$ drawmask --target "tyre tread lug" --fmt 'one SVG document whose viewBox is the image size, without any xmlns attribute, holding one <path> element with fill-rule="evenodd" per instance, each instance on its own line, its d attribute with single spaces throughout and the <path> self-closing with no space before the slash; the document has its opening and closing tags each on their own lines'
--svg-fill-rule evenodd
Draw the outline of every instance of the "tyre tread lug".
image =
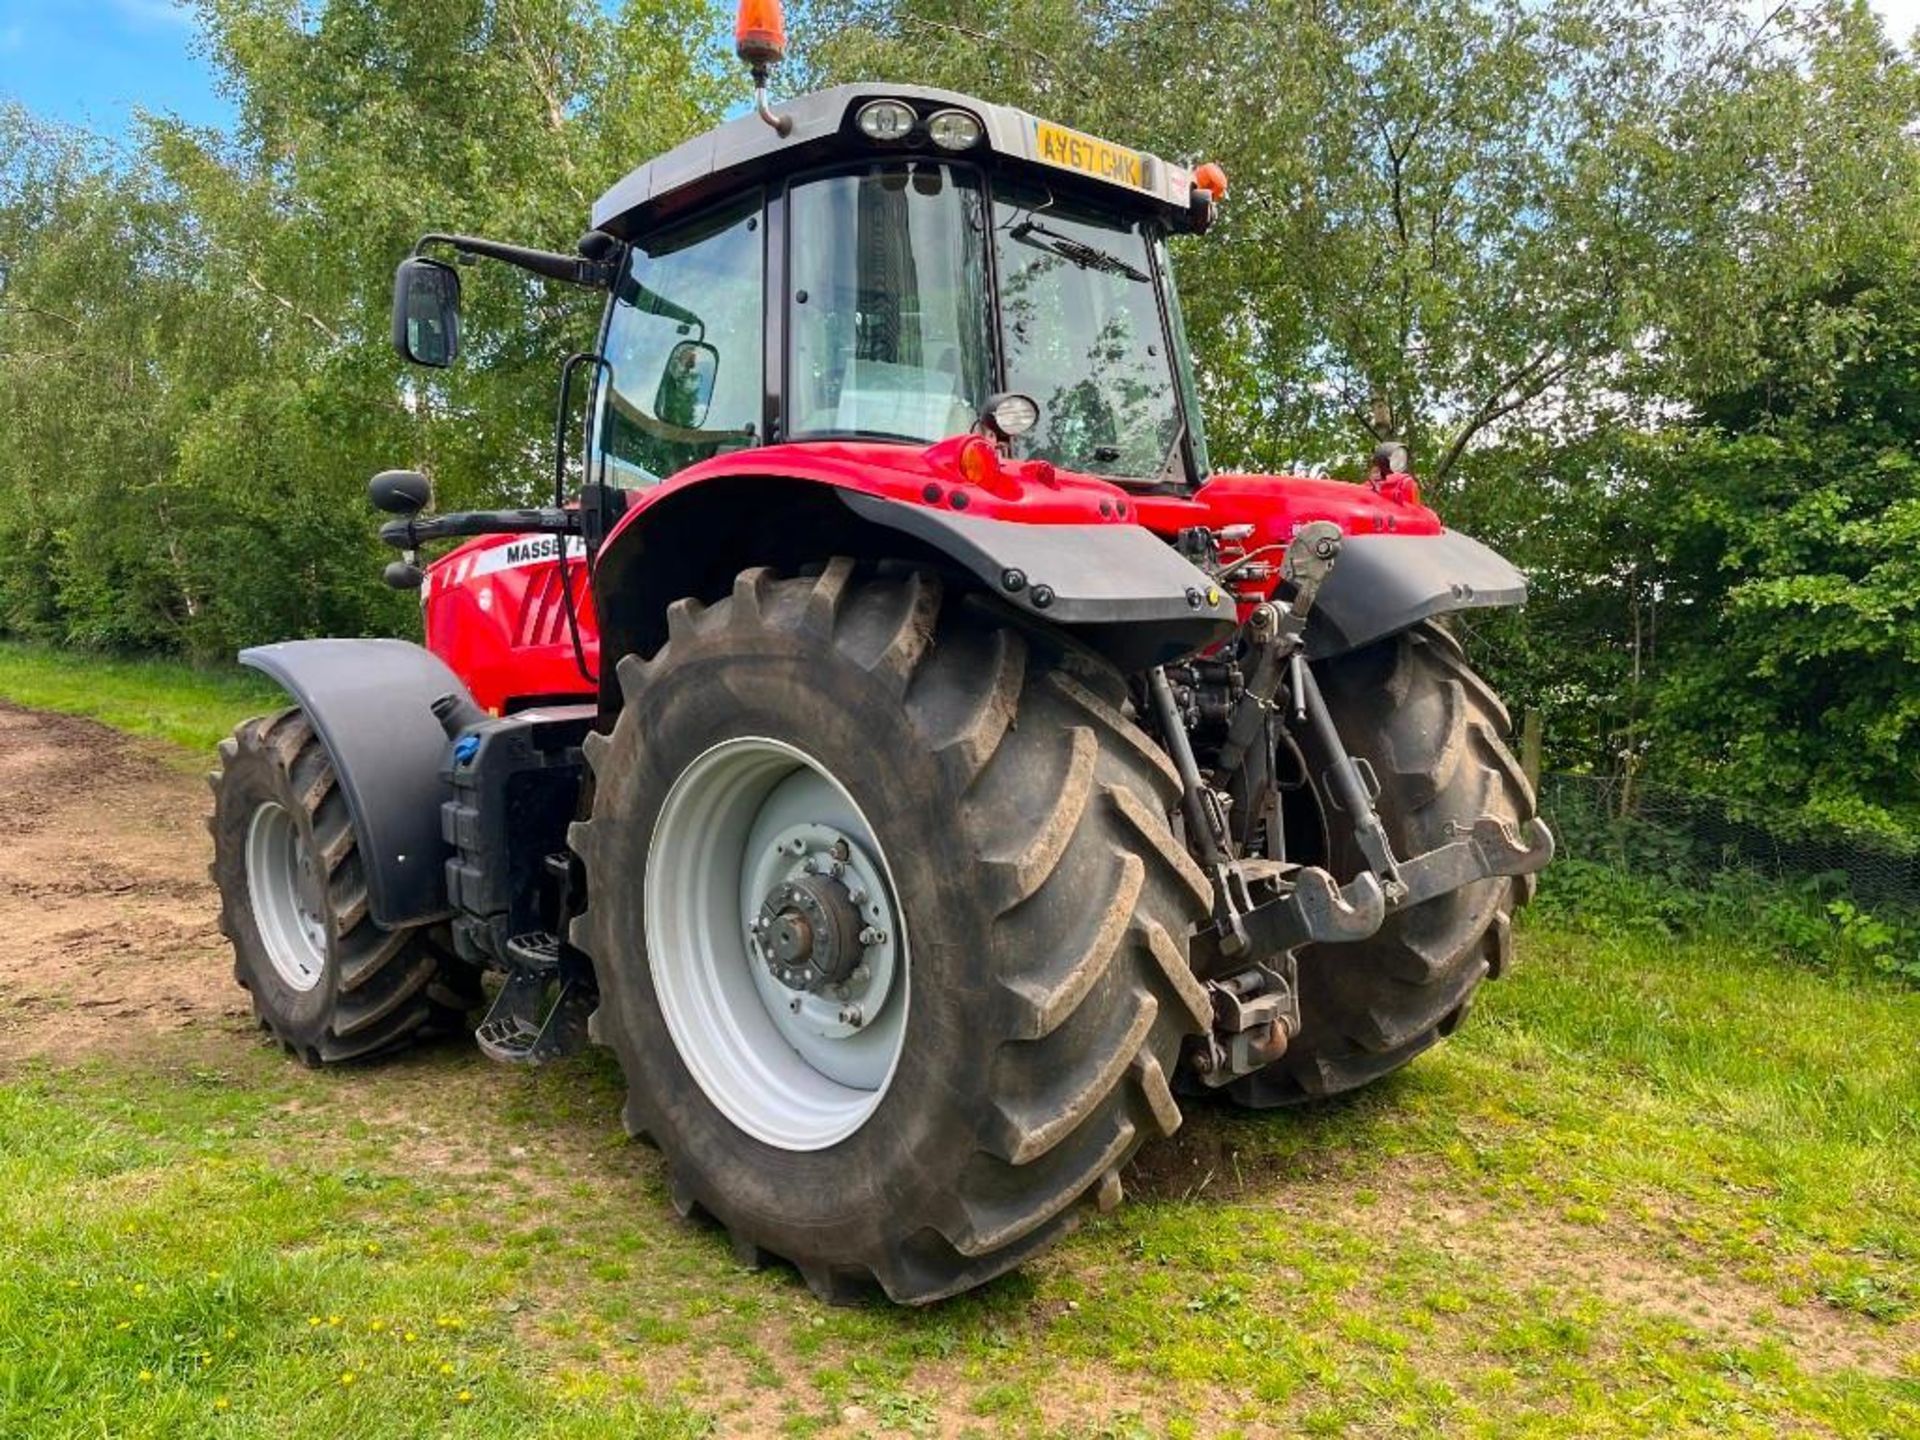
<svg viewBox="0 0 1920 1440">
<path fill-rule="evenodd" d="M 1015 855 L 991 857 L 988 862 L 1002 892 L 1000 909 L 1011 908 L 1035 894 L 1054 873 L 1075 835 L 1094 790 L 1094 770 L 1098 747 L 1092 731 L 1084 727 L 1073 727 L 1068 734 L 1068 760 L 1053 803 Z"/>
<path fill-rule="evenodd" d="M 1077 955 L 1050 980 L 1022 975 L 1001 982 L 1017 999 L 1021 1008 L 1012 1033 L 1014 1038 L 1025 1041 L 1043 1040 L 1065 1023 L 1108 970 L 1125 937 L 1143 887 L 1144 867 L 1136 855 L 1121 853 L 1110 899 L 1101 911 L 1097 927 Z"/>
<path fill-rule="evenodd" d="M 1044 1104 L 1031 1106 L 997 1105 L 987 1127 L 987 1148 L 1015 1166 L 1029 1164 L 1047 1154 L 1086 1122 L 1123 1081 L 1141 1046 L 1145 1043 L 1159 1008 L 1150 994 L 1139 993 L 1128 1029 L 1118 1042 L 1091 1048 L 1093 1053 L 1103 1057 L 1092 1073 L 1084 1077 L 1069 1096 L 1049 1095 Z"/>
</svg>

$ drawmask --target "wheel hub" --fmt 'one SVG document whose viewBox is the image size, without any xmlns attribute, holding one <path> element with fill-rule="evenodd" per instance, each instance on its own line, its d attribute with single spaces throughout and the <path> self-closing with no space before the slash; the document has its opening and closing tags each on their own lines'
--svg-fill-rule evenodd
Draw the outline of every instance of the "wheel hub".
<svg viewBox="0 0 1920 1440">
<path fill-rule="evenodd" d="M 792 990 L 813 991 L 846 981 L 859 964 L 863 947 L 860 937 L 863 927 L 858 905 L 845 885 L 830 874 L 808 873 L 780 885 L 765 899 L 753 926 L 764 959 L 776 979 Z"/>
<path fill-rule="evenodd" d="M 886 888 L 871 857 L 846 833 L 828 824 L 804 823 L 780 829 L 749 868 L 752 876 L 765 886 L 764 897 L 747 928 L 747 948 L 777 987 L 776 1020 L 782 1030 L 832 1040 L 857 1034 L 882 1008 L 893 979 L 892 917 Z"/>
</svg>

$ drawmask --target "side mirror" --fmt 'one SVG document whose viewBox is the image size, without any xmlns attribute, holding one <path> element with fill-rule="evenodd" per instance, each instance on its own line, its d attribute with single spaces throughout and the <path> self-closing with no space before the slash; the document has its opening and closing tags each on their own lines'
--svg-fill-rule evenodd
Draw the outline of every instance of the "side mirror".
<svg viewBox="0 0 1920 1440">
<path fill-rule="evenodd" d="M 402 516 L 413 516 L 431 502 L 431 486 L 426 476 L 415 470 L 387 470 L 375 475 L 369 485 L 369 499 L 374 508 L 386 513 Z"/>
<path fill-rule="evenodd" d="M 654 415 L 663 422 L 686 429 L 699 429 L 705 420 L 713 398 L 718 365 L 718 354 L 714 347 L 702 341 L 682 340 L 669 352 L 655 396 Z"/>
<path fill-rule="evenodd" d="M 459 351 L 460 279 L 453 267 L 442 262 L 413 255 L 399 264 L 395 277 L 392 317 L 392 336 L 396 351 L 407 361 L 436 368 L 451 366 Z"/>
</svg>

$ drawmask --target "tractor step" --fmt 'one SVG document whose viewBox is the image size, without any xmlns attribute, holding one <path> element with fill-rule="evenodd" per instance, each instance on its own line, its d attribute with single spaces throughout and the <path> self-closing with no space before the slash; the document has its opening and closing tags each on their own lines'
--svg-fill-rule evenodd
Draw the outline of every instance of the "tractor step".
<svg viewBox="0 0 1920 1440">
<path fill-rule="evenodd" d="M 559 980 L 555 996 L 548 1002 L 550 975 L 528 969 L 511 974 L 475 1033 L 476 1044 L 489 1058 L 503 1063 L 538 1064 L 573 1053 L 587 1044 L 587 1020 L 598 1000 L 594 988 L 575 980 Z"/>
<path fill-rule="evenodd" d="M 506 960 L 513 971 L 537 973 L 543 977 L 550 976 L 558 970 L 560 955 L 560 942 L 556 936 L 546 931 L 533 931 L 509 938 L 506 948 Z"/>
</svg>

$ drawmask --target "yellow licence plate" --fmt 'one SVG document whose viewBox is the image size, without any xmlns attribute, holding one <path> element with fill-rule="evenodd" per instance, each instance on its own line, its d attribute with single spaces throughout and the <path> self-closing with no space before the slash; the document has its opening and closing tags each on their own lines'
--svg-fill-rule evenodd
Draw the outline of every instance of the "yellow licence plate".
<svg viewBox="0 0 1920 1440">
<path fill-rule="evenodd" d="M 1056 166 L 1142 190 L 1151 188 L 1147 157 L 1138 152 L 1049 122 L 1035 120 L 1036 153 L 1040 159 Z"/>
</svg>

